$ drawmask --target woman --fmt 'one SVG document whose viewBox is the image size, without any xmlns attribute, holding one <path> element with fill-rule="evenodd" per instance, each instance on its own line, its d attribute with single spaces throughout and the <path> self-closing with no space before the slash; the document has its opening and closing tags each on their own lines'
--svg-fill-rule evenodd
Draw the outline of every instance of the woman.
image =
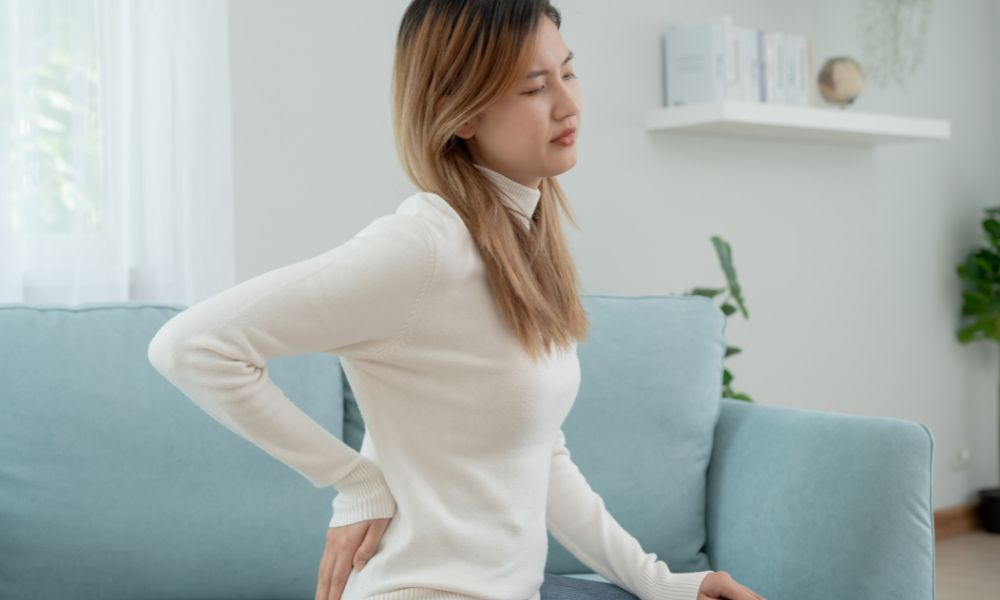
<svg viewBox="0 0 1000 600">
<path fill-rule="evenodd" d="M 559 33 L 560 13 L 545 0 L 416 0 L 408 6 L 399 29 L 394 65 L 394 125 L 398 150 L 407 175 L 423 190 L 405 199 L 394 213 L 377 218 L 347 242 L 316 257 L 262 274 L 188 308 L 165 324 L 150 343 L 149 358 L 156 368 L 218 421 L 308 478 L 316 486 L 337 488 L 318 577 L 316 600 L 431 600 L 617 598 L 649 600 L 760 599 L 723 572 L 672 573 L 614 520 L 570 458 L 561 426 L 574 401 L 580 381 L 576 349 L 587 328 L 572 261 L 557 217 L 569 208 L 555 177 L 575 164 L 574 137 L 581 118 L 580 95 L 569 52 Z M 268 377 L 265 362 L 270 357 L 321 351 L 339 356 L 367 426 L 359 454 L 300 411 Z M 611 583 L 546 575 L 547 532 Z"/>
</svg>

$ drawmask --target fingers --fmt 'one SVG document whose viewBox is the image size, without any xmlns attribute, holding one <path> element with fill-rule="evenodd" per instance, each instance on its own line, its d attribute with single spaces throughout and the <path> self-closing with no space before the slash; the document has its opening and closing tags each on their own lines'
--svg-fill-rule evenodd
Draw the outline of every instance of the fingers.
<svg viewBox="0 0 1000 600">
<path fill-rule="evenodd" d="M 745 599 L 748 600 L 764 600 L 764 598 L 758 594 L 754 592 L 742 584 L 736 583 L 743 595 L 739 596 L 741 600 Z"/>
<path fill-rule="evenodd" d="M 325 600 L 340 600 L 344 588 L 351 573 L 351 557 L 349 553 L 341 552 L 335 555 L 336 557 L 330 582 L 330 587 L 328 595 Z"/>
<path fill-rule="evenodd" d="M 317 587 L 314 600 L 326 600 L 329 593 L 330 583 L 330 577 L 334 564 L 334 556 L 331 543 L 327 543 L 321 558 L 320 564 L 317 577 Z"/>
<path fill-rule="evenodd" d="M 712 599 L 712 594 L 718 594 L 717 598 L 722 598 L 728 600 L 766 600 L 762 596 L 754 592 L 747 587 L 734 580 L 728 572 L 722 571 L 713 574 L 712 583 L 717 585 L 710 586 L 705 590 L 708 597 Z"/>
<path fill-rule="evenodd" d="M 359 572 L 374 554 L 383 533 L 387 526 L 388 521 L 375 521 L 368 528 L 362 542 L 358 547 L 354 555 L 354 569 Z"/>
<path fill-rule="evenodd" d="M 350 525 L 330 528 L 327 530 L 326 543 L 320 565 L 315 600 L 340 600 L 345 586 L 352 572 L 356 552 L 359 547 L 359 539 L 366 537 L 372 528 L 365 521 Z"/>
</svg>

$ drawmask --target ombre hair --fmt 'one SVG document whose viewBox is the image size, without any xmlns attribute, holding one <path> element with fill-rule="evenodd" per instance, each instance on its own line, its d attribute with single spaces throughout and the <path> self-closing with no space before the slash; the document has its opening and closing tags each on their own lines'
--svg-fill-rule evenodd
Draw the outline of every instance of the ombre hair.
<svg viewBox="0 0 1000 600">
<path fill-rule="evenodd" d="M 560 208 L 578 229 L 564 193 L 555 176 L 541 179 L 540 196 L 530 229 L 526 230 L 501 200 L 501 191 L 476 168 L 465 140 L 455 134 L 462 124 L 510 93 L 530 67 L 537 47 L 540 18 L 547 17 L 560 27 L 561 13 L 546 0 L 413 0 L 406 10 L 399 29 L 395 51 L 392 86 L 394 135 L 397 152 L 407 175 L 420 189 L 440 195 L 461 216 L 482 257 L 493 297 L 502 316 L 516 334 L 526 352 L 535 360 L 554 346 L 564 347 L 585 338 L 589 323 L 579 298 L 577 274 L 559 219 Z"/>
</svg>

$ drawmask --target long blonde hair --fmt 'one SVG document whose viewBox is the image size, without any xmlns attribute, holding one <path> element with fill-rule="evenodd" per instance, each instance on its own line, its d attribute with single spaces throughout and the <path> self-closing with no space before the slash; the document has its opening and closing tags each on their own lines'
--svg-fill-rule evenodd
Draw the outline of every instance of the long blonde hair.
<svg viewBox="0 0 1000 600">
<path fill-rule="evenodd" d="M 564 347 L 585 338 L 589 323 L 579 297 L 577 273 L 560 223 L 559 207 L 579 230 L 564 193 L 555 177 L 542 178 L 538 208 L 527 231 L 501 200 L 501 191 L 476 168 L 465 140 L 455 134 L 461 125 L 509 93 L 529 68 L 536 49 L 538 24 L 543 15 L 560 27 L 561 13 L 546 0 L 413 0 L 404 13 L 397 38 L 392 81 L 393 121 L 396 149 L 408 177 L 422 190 L 433 192 L 445 199 L 463 219 L 483 259 L 492 295 L 501 314 L 517 336 L 526 352 L 535 360 L 553 345 Z"/>
</svg>

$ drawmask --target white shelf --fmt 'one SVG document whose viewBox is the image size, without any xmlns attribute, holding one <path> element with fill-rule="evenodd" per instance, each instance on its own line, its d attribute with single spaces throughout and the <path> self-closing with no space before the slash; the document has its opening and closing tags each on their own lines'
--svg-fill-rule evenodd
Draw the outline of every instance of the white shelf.
<svg viewBox="0 0 1000 600">
<path fill-rule="evenodd" d="M 736 135 L 809 142 L 869 145 L 914 141 L 948 140 L 952 136 L 949 120 L 907 117 L 884 114 L 855 112 L 851 109 L 825 108 L 737 101 L 723 101 L 715 103 L 694 104 L 654 109 L 647 113 L 647 129 L 651 131 L 663 130 L 721 135 Z"/>
</svg>

